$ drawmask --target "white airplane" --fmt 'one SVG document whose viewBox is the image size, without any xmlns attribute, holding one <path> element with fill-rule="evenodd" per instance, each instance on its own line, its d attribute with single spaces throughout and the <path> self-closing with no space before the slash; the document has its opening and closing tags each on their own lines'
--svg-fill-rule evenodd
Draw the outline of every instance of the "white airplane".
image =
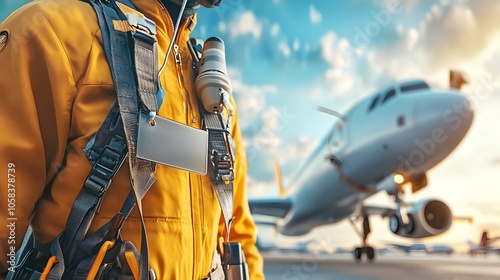
<svg viewBox="0 0 500 280">
<path fill-rule="evenodd" d="M 483 231 L 481 235 L 481 237 L 479 243 L 469 242 L 469 253 L 471 256 L 480 255 L 478 254 L 486 255 L 491 252 L 491 253 L 495 253 L 500 255 L 500 247 L 494 247 L 495 243 L 499 243 L 500 239 L 500 235 L 499 237 L 491 237 L 489 236 L 487 231 Z"/>
<path fill-rule="evenodd" d="M 408 245 L 400 244 L 388 244 L 390 245 L 397 249 L 406 253 L 406 254 L 410 254 L 412 252 L 424 252 L 428 254 L 443 254 L 450 255 L 454 252 L 454 248 L 452 246 L 444 244 L 438 244 L 428 245 L 424 243 L 413 243 Z"/>
<path fill-rule="evenodd" d="M 272 216 L 278 218 L 273 224 L 281 234 L 288 236 L 298 236 L 306 234 L 316 227 L 336 223 L 348 218 L 354 226 L 357 218 L 362 218 L 362 232 L 355 228 L 362 240 L 362 246 L 354 249 L 354 257 L 359 260 L 364 253 L 370 261 L 375 257 L 375 250 L 366 243 L 370 230 L 369 215 L 379 215 L 389 218 L 389 228 L 395 235 L 411 238 L 422 238 L 442 234 L 450 228 L 453 218 L 450 208 L 442 201 L 435 199 L 427 199 L 413 203 L 405 203 L 402 199 L 402 185 L 409 183 L 414 193 L 427 185 L 426 172 L 444 160 L 458 145 L 467 133 L 472 123 L 474 114 L 470 101 L 458 91 L 466 79 L 452 71 L 450 77 L 450 90 L 440 90 L 432 88 L 423 80 L 413 80 L 395 84 L 375 93 L 359 102 L 338 121 L 307 160 L 288 186 L 285 195 L 278 198 L 268 198 L 250 199 L 249 204 L 253 214 Z M 381 191 L 385 191 L 390 196 L 394 197 L 395 207 L 377 207 L 365 205 L 364 200 Z M 285 194 L 285 190 L 281 183 L 281 176 L 277 166 L 277 178 L 281 194 Z"/>
</svg>

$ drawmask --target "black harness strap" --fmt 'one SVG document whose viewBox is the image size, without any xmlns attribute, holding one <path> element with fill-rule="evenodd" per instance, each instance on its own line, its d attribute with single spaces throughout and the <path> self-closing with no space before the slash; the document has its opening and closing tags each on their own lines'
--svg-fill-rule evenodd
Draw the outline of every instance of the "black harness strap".
<svg viewBox="0 0 500 280">
<path fill-rule="evenodd" d="M 65 230 L 60 238 L 63 252 L 67 252 L 69 263 L 73 262 L 76 256 L 75 252 L 80 244 L 84 239 L 87 233 L 89 227 L 102 202 L 103 196 L 107 190 L 115 174 L 124 161 L 127 150 L 125 139 L 122 136 L 115 134 L 109 144 L 105 146 L 85 182 L 83 187 L 74 202 L 72 209 L 68 218 Z"/>
<path fill-rule="evenodd" d="M 117 94 L 117 99 L 101 128 L 88 144 L 85 150 L 93 167 L 71 210 L 65 230 L 53 245 L 52 253 L 59 261 L 50 272 L 50 277 L 61 278 L 63 274 L 73 271 L 75 267 L 64 267 L 64 263 L 75 264 L 83 257 L 78 251 L 93 250 L 106 239 L 115 239 L 121 225 L 137 202 L 141 219 L 141 249 L 140 278 L 144 280 L 149 278 L 148 246 L 144 222 L 142 218 L 141 200 L 155 180 L 153 174 L 156 164 L 138 159 L 135 155 L 135 151 L 137 135 L 137 122 L 140 106 L 151 112 L 156 113 L 156 103 L 155 94 L 158 90 L 158 83 L 157 48 L 153 30 L 146 24 L 139 23 L 132 33 L 116 31 L 113 25 L 114 21 L 128 20 L 113 1 L 105 4 L 100 1 L 89 1 L 97 13 L 105 50 Z M 132 189 L 119 214 L 94 234 L 85 240 L 85 236 L 114 175 L 124 161 L 128 150 Z M 135 57 L 131 56 L 131 41 L 133 45 Z M 125 1 L 129 6 L 134 7 L 129 1 Z M 96 252 L 86 252 L 91 255 Z"/>
</svg>

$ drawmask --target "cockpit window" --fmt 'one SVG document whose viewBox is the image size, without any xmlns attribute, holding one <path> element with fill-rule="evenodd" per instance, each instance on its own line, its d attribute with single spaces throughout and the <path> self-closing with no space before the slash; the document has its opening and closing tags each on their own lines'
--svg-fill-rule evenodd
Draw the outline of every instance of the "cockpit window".
<svg viewBox="0 0 500 280">
<path fill-rule="evenodd" d="M 394 88 L 387 91 L 386 95 L 385 95 L 383 100 L 382 103 L 384 103 L 395 96 L 396 94 L 396 92 Z"/>
<path fill-rule="evenodd" d="M 380 95 L 378 95 L 374 98 L 373 99 L 368 109 L 368 112 L 372 111 L 375 107 L 377 105 L 379 98 L 380 100 Z"/>
<path fill-rule="evenodd" d="M 401 87 L 401 92 L 404 93 L 409 93 L 425 89 L 430 89 L 429 85 L 427 83 L 423 82 L 419 82 L 414 84 L 405 85 Z"/>
</svg>

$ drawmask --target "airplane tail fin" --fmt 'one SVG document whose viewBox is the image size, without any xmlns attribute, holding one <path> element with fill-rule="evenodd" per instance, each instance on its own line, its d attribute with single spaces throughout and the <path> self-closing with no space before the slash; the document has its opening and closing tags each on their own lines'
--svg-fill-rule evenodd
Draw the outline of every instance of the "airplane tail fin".
<svg viewBox="0 0 500 280">
<path fill-rule="evenodd" d="M 485 231 L 483 231 L 481 237 L 479 244 L 479 246 L 483 247 L 487 247 L 488 239 L 488 233 Z"/>
<path fill-rule="evenodd" d="M 450 79 L 449 84 L 450 82 L 450 88 L 453 88 L 459 90 L 461 89 L 463 85 L 468 83 L 470 81 L 469 80 L 465 73 L 460 71 L 454 70 L 450 70 Z"/>
<path fill-rule="evenodd" d="M 283 186 L 283 183 L 282 178 L 280 165 L 278 160 L 276 160 L 275 163 L 275 170 L 276 180 L 278 185 L 279 195 L 280 198 L 285 198 L 286 196 L 286 192 Z"/>
</svg>

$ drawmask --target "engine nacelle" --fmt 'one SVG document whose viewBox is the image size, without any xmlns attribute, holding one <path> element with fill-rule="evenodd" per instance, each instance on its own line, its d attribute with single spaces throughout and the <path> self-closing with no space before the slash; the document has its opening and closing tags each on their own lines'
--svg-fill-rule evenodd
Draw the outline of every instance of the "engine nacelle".
<svg viewBox="0 0 500 280">
<path fill-rule="evenodd" d="M 399 236 L 411 238 L 422 238 L 434 236 L 444 233 L 451 227 L 453 216 L 449 207 L 443 201 L 432 199 L 426 199 L 418 202 L 410 206 L 407 206 L 406 210 L 409 218 L 408 224 L 405 225 L 395 216 L 390 217 L 390 228 L 392 232 Z"/>
</svg>

